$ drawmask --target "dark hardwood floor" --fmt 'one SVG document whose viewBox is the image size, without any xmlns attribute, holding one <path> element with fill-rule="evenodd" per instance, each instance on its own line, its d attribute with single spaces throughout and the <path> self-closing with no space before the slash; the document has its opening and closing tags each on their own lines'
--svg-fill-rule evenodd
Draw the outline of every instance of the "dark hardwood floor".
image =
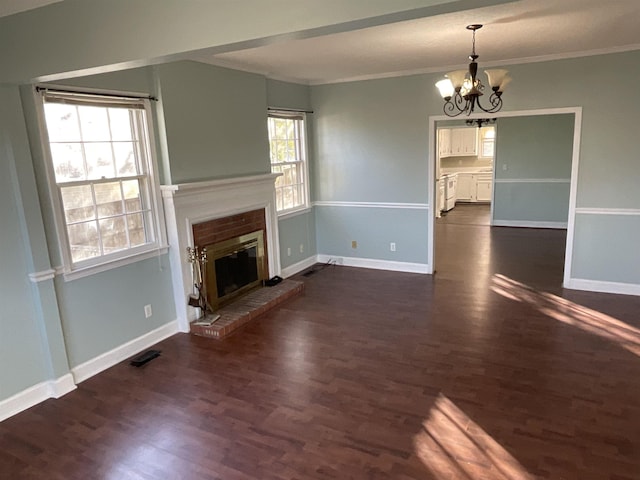
<svg viewBox="0 0 640 480">
<path fill-rule="evenodd" d="M 77 390 L 60 399 L 47 401 L 0 424 L 0 477 L 10 479 L 386 479 L 482 480 L 521 479 L 638 480 L 640 474 L 640 298 L 569 291 L 561 289 L 564 231 L 491 228 L 470 224 L 437 222 L 437 275 L 433 276 L 329 266 L 305 278 L 306 293 L 261 317 L 222 342 L 179 334 L 157 345 L 163 355 L 138 370 L 124 362 L 80 384 Z"/>
</svg>

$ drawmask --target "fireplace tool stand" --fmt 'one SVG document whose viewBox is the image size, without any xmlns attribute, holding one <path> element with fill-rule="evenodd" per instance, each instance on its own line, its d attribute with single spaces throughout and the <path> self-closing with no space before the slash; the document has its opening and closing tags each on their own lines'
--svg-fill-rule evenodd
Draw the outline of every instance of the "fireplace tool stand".
<svg viewBox="0 0 640 480">
<path fill-rule="evenodd" d="M 206 271 L 207 255 L 207 251 L 204 247 L 200 252 L 197 246 L 192 247 L 187 247 L 187 261 L 192 265 L 192 276 L 194 288 L 194 292 L 188 296 L 188 305 L 200 309 L 200 316 L 195 320 L 194 325 L 200 325 L 209 326 L 221 317 L 213 312 L 211 306 L 207 299 Z"/>
</svg>

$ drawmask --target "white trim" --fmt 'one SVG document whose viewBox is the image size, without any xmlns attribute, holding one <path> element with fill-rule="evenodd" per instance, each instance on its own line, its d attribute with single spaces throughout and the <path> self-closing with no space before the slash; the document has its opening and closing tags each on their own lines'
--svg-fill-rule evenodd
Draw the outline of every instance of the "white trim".
<svg viewBox="0 0 640 480">
<path fill-rule="evenodd" d="M 34 283 L 38 283 L 44 281 L 49 280 L 54 278 L 56 274 L 56 269 L 49 269 L 44 271 L 34 272 L 29 274 L 30 281 Z"/>
<path fill-rule="evenodd" d="M 570 184 L 571 180 L 570 178 L 534 178 L 497 178 L 493 181 L 496 183 L 565 183 Z"/>
<path fill-rule="evenodd" d="M 179 332 L 178 325 L 178 321 L 174 320 L 139 337 L 121 345 L 71 369 L 75 382 L 79 383 L 115 365 L 137 353 Z"/>
<path fill-rule="evenodd" d="M 288 211 L 284 213 L 278 213 L 278 220 L 286 220 L 293 217 L 311 212 L 312 210 L 311 206 L 306 207 L 291 211 Z"/>
<path fill-rule="evenodd" d="M 493 219 L 492 226 L 501 227 L 512 227 L 533 228 L 556 229 L 567 229 L 567 222 L 559 222 L 537 221 L 530 221 L 508 220 L 497 220 Z"/>
<path fill-rule="evenodd" d="M 289 266 L 281 269 L 281 277 L 287 278 L 292 276 L 318 263 L 318 256 L 314 255 L 307 258 Z"/>
<path fill-rule="evenodd" d="M 574 133 L 572 149 L 572 158 L 570 190 L 567 230 L 563 284 L 567 284 L 572 275 L 571 271 L 572 267 L 573 250 L 575 230 L 575 224 L 577 200 L 577 193 L 579 169 L 580 149 L 582 125 L 582 108 L 578 108 L 575 112 L 574 127 Z"/>
<path fill-rule="evenodd" d="M 357 202 L 335 201 L 316 201 L 311 204 L 315 207 L 344 207 L 367 208 L 378 208 L 401 209 L 406 209 L 429 210 L 429 204 L 417 203 L 395 203 L 373 202 Z"/>
<path fill-rule="evenodd" d="M 640 215 L 640 209 L 622 208 L 595 208 L 580 207 L 576 208 L 576 214 L 602 215 L 617 215 L 632 216 L 636 216 Z"/>
<path fill-rule="evenodd" d="M 567 239 L 565 253 L 564 276 L 564 282 L 567 283 L 571 277 L 571 271 L 576 210 L 576 202 L 582 123 L 582 107 L 561 107 L 554 108 L 500 112 L 491 115 L 496 118 L 549 115 L 560 114 L 574 114 L 574 125 L 572 159 L 570 183 L 568 220 L 567 225 Z M 435 174 L 437 153 L 435 140 L 436 130 L 436 122 L 448 121 L 454 119 L 445 115 L 429 116 L 428 187 L 428 198 L 431 203 L 435 205 Z M 428 241 L 428 264 L 432 273 L 436 267 L 435 250 L 435 214 L 431 214 L 429 218 L 427 243 Z M 487 114 L 475 113 L 468 116 L 469 119 L 484 118 Z M 495 198 L 495 187 L 492 194 Z"/>
<path fill-rule="evenodd" d="M 112 260 L 106 263 L 102 263 L 82 268 L 78 268 L 67 272 L 64 267 L 60 267 L 62 270 L 62 274 L 65 282 L 75 280 L 123 266 L 151 258 L 166 254 L 169 250 L 169 246 L 165 245 L 161 246 L 153 245 L 153 248 L 142 252 L 129 255 Z"/>
<path fill-rule="evenodd" d="M 67 374 L 54 380 L 46 381 L 39 383 L 20 392 L 6 399 L 0 401 L 0 422 L 50 398 L 58 398 L 71 391 L 76 388 L 71 374 Z"/>
<path fill-rule="evenodd" d="M 634 284 L 615 282 L 571 278 L 567 281 L 565 280 L 563 287 L 567 289 L 580 290 L 606 293 L 630 295 L 640 296 L 640 284 Z"/>
<path fill-rule="evenodd" d="M 333 255 L 319 254 L 317 257 L 318 263 L 327 263 L 331 261 L 336 261 L 336 263 L 341 265 L 361 268 L 365 268 L 412 273 L 429 274 L 430 272 L 429 265 L 418 263 L 402 262 L 363 258 L 337 256 Z"/>
</svg>

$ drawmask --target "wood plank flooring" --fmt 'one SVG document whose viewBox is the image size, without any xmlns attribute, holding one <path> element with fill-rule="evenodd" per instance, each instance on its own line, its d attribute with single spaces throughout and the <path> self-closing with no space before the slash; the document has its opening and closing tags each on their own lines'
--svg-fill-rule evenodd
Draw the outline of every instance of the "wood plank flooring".
<svg viewBox="0 0 640 480">
<path fill-rule="evenodd" d="M 223 341 L 179 334 L 157 345 L 163 355 L 139 370 L 122 363 L 80 384 L 77 390 L 60 399 L 47 401 L 0 424 L 0 477 L 4 479 L 389 479 L 480 480 L 523 479 L 636 480 L 640 478 L 640 298 L 561 290 L 564 231 L 494 228 L 437 222 L 437 275 L 431 276 L 331 266 L 304 278 L 306 292 L 256 320 Z"/>
</svg>

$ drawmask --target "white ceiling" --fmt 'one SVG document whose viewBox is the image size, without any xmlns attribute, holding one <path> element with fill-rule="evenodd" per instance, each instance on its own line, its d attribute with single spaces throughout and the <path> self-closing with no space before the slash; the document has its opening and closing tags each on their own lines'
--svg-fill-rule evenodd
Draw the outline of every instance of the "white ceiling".
<svg viewBox="0 0 640 480">
<path fill-rule="evenodd" d="M 512 3 L 425 18 L 301 40 L 288 40 L 260 47 L 209 56 L 194 57 L 193 59 L 227 67 L 259 73 L 272 78 L 311 84 L 316 84 L 426 72 L 444 71 L 467 64 L 471 48 L 471 33 L 464 28 L 467 24 L 480 23 L 486 25 L 476 33 L 476 47 L 481 67 L 640 49 L 640 0 L 521 0 Z"/>
<path fill-rule="evenodd" d="M 63 0 L 0 0 L 0 17 L 8 16 L 17 13 L 41 7 L 52 3 L 56 3 Z"/>
</svg>

